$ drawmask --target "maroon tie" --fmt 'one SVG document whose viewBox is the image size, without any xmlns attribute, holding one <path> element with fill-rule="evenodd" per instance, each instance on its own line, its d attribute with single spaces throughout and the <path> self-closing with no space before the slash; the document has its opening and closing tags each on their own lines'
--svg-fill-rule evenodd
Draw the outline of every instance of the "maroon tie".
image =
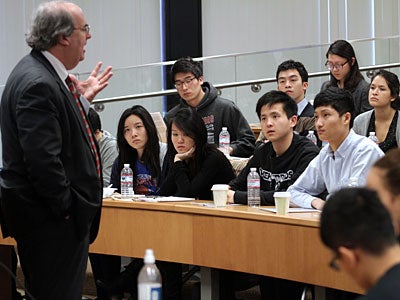
<svg viewBox="0 0 400 300">
<path fill-rule="evenodd" d="M 95 158 L 97 172 L 99 179 L 100 177 L 100 160 L 91 130 L 85 113 L 83 109 L 83 107 L 79 99 L 79 94 L 74 84 L 70 78 L 69 75 L 65 80 L 76 102 L 84 122 L 85 127 L 88 135 L 92 150 L 92 152 Z"/>
</svg>

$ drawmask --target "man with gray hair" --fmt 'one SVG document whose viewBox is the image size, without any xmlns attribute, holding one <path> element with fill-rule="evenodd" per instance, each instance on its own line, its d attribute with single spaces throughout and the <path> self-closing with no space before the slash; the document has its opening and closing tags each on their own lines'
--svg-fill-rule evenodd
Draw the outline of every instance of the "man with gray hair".
<svg viewBox="0 0 400 300">
<path fill-rule="evenodd" d="M 93 98 L 108 85 L 108 81 L 112 75 L 111 67 L 107 67 L 102 73 L 99 72 L 102 64 L 98 63 L 86 81 L 81 82 L 67 72 L 84 59 L 86 41 L 91 38 L 90 28 L 80 7 L 72 3 L 58 1 L 42 3 L 36 12 L 31 29 L 26 39 L 32 51 L 19 62 L 9 76 L 2 97 L 0 110 L 2 139 L 3 169 L 0 176 L 2 221 L 2 231 L 4 236 L 13 236 L 17 243 L 21 265 L 26 281 L 26 288 L 35 299 L 45 299 L 72 300 L 81 299 L 82 287 L 86 269 L 89 243 L 94 241 L 98 231 L 102 193 L 102 178 L 98 147 L 87 120 L 87 111 Z"/>
</svg>

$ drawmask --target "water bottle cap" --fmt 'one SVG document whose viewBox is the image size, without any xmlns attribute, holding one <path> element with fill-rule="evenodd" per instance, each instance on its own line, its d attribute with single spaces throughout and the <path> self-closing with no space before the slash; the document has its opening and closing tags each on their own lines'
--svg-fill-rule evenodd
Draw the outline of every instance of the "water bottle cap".
<svg viewBox="0 0 400 300">
<path fill-rule="evenodd" d="M 152 249 L 146 249 L 144 259 L 144 263 L 154 264 L 155 263 L 155 259 L 154 254 Z"/>
<path fill-rule="evenodd" d="M 227 129 L 227 127 L 222 127 L 222 130 L 226 131 Z"/>
<path fill-rule="evenodd" d="M 251 173 L 252 172 L 256 172 L 256 168 L 255 167 L 251 167 L 253 168 L 250 168 Z"/>
<path fill-rule="evenodd" d="M 369 132 L 369 135 L 375 135 L 375 132 Z"/>
<path fill-rule="evenodd" d="M 315 132 L 313 130 L 309 130 L 308 132 L 309 134 L 313 134 Z"/>
<path fill-rule="evenodd" d="M 129 168 L 130 166 L 130 164 L 124 164 L 124 168 Z"/>
</svg>

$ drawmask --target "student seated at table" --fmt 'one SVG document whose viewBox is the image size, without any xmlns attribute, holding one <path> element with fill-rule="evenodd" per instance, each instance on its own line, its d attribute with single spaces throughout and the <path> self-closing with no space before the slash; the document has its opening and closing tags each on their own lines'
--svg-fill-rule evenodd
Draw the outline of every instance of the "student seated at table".
<svg viewBox="0 0 400 300">
<path fill-rule="evenodd" d="M 165 117 L 165 122 L 167 125 L 175 113 L 182 108 L 191 108 L 197 111 L 203 120 L 206 126 L 208 143 L 218 145 L 219 141 L 219 135 L 223 127 L 227 127 L 230 137 L 230 145 L 229 154 L 233 156 L 244 157 L 250 157 L 253 153 L 255 145 L 255 137 L 247 121 L 237 106 L 232 101 L 220 97 L 216 88 L 209 82 L 204 81 L 203 72 L 200 62 L 193 61 L 191 57 L 185 57 L 177 60 L 171 68 L 171 75 L 173 83 L 180 97 L 179 104 L 170 110 Z"/>
<path fill-rule="evenodd" d="M 314 110 L 312 104 L 306 99 L 306 91 L 308 87 L 308 73 L 304 65 L 300 62 L 292 60 L 288 60 L 281 63 L 278 67 L 276 73 L 277 90 L 284 92 L 292 98 L 297 103 L 297 122 L 293 130 L 304 136 L 307 135 L 310 130 L 315 131 L 314 118 Z M 266 141 L 267 139 L 263 133 L 261 132 L 255 144 L 258 145 L 260 141 Z"/>
<path fill-rule="evenodd" d="M 314 106 L 316 122 L 315 124 L 320 139 L 329 143 L 322 148 L 318 156 L 314 158 L 304 172 L 288 190 L 291 194 L 291 205 L 300 207 L 322 209 L 325 201 L 317 196 L 327 189 L 328 195 L 338 189 L 346 186 L 350 184 L 351 180 L 355 180 L 358 185 L 364 185 L 366 180 L 366 176 L 369 169 L 375 161 L 384 154 L 377 145 L 367 138 L 356 134 L 352 129 L 354 106 L 352 96 L 348 91 L 341 89 L 332 87 L 317 94 L 314 100 Z"/>
<path fill-rule="evenodd" d="M 399 94 L 400 84 L 397 75 L 391 72 L 384 70 L 378 70 L 371 79 L 371 83 L 369 91 L 369 104 L 374 108 L 371 110 L 363 113 L 355 118 L 353 128 L 356 133 L 361 135 L 368 136 L 370 132 L 375 132 L 377 137 L 379 146 L 385 153 L 389 150 L 394 148 L 398 148 L 400 137 L 400 120 L 399 116 L 400 101 Z"/>
<path fill-rule="evenodd" d="M 249 161 L 245 167 L 235 179 L 230 182 L 230 186 L 231 190 L 228 191 L 228 202 L 233 203 L 247 204 L 247 178 L 250 168 L 255 167 L 260 176 L 260 190 L 261 205 L 274 205 L 273 193 L 276 191 L 285 191 L 300 175 L 305 169 L 314 157 L 318 155 L 319 149 L 307 138 L 294 133 L 292 129 L 296 126 L 297 120 L 297 106 L 295 101 L 285 93 L 280 91 L 270 91 L 263 95 L 258 101 L 256 107 L 256 112 L 259 118 L 263 134 L 269 141 L 256 149 L 253 156 Z"/>
<path fill-rule="evenodd" d="M 157 194 L 159 190 L 159 183 L 161 175 L 161 167 L 166 151 L 166 145 L 159 142 L 157 130 L 153 120 L 150 114 L 143 106 L 136 105 L 125 110 L 122 114 L 119 120 L 117 134 L 118 156 L 115 160 L 112 167 L 110 183 L 120 191 L 120 174 L 124 164 L 129 163 L 133 171 L 133 189 L 136 194 Z M 120 266 L 121 262 L 119 256 L 103 255 L 100 258 L 98 254 L 96 261 L 91 260 L 93 269 L 96 270 L 96 274 L 103 274 L 97 281 L 97 285 L 104 296 L 97 295 L 99 299 L 108 299 L 113 295 L 119 295 L 125 292 L 129 292 L 135 299 L 137 296 L 136 281 L 137 275 L 143 263 L 141 259 L 134 259 L 132 263 L 127 266 L 125 271 L 120 274 Z M 169 287 L 168 276 L 163 276 L 164 292 L 168 297 Z M 157 261 L 161 272 L 165 272 L 165 263 Z"/>
<path fill-rule="evenodd" d="M 274 191 L 285 191 L 300 175 L 314 157 L 318 155 L 319 149 L 308 139 L 293 132 L 293 128 L 297 122 L 297 103 L 285 93 L 280 91 L 269 91 L 258 100 L 256 107 L 256 112 L 260 120 L 261 128 L 264 136 L 270 141 L 256 148 L 254 155 L 236 178 L 230 182 L 230 189 L 228 193 L 228 203 L 234 203 L 247 204 L 247 178 L 250 168 L 255 167 L 260 176 L 260 196 L 262 205 L 274 205 L 273 195 Z M 220 281 L 221 299 L 234 299 L 234 292 L 249 288 L 253 285 L 259 284 L 262 299 L 299 299 L 304 288 L 304 284 L 281 279 L 229 271 L 221 271 Z"/>
<path fill-rule="evenodd" d="M 367 291 L 366 295 L 359 298 L 367 300 L 378 299 L 392 300 L 399 299 L 400 289 L 400 247 L 397 241 L 392 221 L 389 213 L 374 192 L 365 188 L 345 188 L 334 193 L 324 207 L 321 216 L 320 233 L 323 243 L 332 250 L 333 257 L 330 263 L 331 267 L 338 271 L 342 270 L 350 275 L 361 287 Z"/>
<path fill-rule="evenodd" d="M 217 149 L 216 145 L 207 144 L 207 131 L 203 121 L 199 114 L 195 111 L 189 108 L 182 108 L 176 112 L 170 120 L 167 129 L 167 141 L 168 149 L 163 168 L 163 181 L 160 190 L 160 195 L 191 197 L 203 200 L 211 200 L 212 196 L 211 187 L 215 184 L 226 184 L 235 177 L 232 167 L 229 161 L 222 152 Z"/>
</svg>

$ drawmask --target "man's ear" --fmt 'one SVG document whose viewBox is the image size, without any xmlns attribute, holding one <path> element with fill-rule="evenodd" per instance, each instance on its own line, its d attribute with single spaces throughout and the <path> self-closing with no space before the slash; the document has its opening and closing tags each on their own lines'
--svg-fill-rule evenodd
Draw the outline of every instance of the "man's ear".
<svg viewBox="0 0 400 300">
<path fill-rule="evenodd" d="M 198 80 L 201 86 L 204 82 L 204 77 L 202 76 L 201 75 L 198 79 Z"/>
<path fill-rule="evenodd" d="M 342 115 L 342 116 L 345 123 L 346 124 L 350 124 L 351 117 L 351 113 L 349 112 L 347 112 Z"/>
<path fill-rule="evenodd" d="M 340 265 L 341 269 L 342 268 L 347 272 L 348 272 L 356 268 L 358 264 L 359 260 L 359 255 L 355 248 L 353 249 L 342 246 L 341 245 L 338 249 Z"/>
<path fill-rule="evenodd" d="M 59 36 L 58 43 L 64 46 L 68 46 L 70 44 L 69 37 L 65 36 L 60 34 Z"/>
<path fill-rule="evenodd" d="M 296 126 L 298 120 L 298 116 L 297 115 L 293 115 L 293 116 L 289 118 L 290 126 L 292 128 Z"/>
<path fill-rule="evenodd" d="M 308 82 L 304 82 L 302 83 L 304 92 L 306 92 L 307 88 L 308 88 L 309 84 Z"/>
</svg>

